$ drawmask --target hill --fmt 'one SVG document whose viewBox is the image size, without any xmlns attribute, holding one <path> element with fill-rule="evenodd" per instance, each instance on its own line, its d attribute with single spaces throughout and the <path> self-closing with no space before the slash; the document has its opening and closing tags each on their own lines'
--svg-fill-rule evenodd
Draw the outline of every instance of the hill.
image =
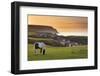
<svg viewBox="0 0 100 76">
<path fill-rule="evenodd" d="M 34 32 L 47 33 L 56 34 L 57 32 L 58 31 L 54 28 L 50 26 L 37 25 L 28 25 L 28 31 L 30 32 Z"/>
<path fill-rule="evenodd" d="M 70 40 L 70 41 L 79 43 L 80 44 L 87 44 L 88 40 L 88 37 L 86 36 L 67 36 L 63 38 L 67 39 L 65 40 Z"/>
</svg>

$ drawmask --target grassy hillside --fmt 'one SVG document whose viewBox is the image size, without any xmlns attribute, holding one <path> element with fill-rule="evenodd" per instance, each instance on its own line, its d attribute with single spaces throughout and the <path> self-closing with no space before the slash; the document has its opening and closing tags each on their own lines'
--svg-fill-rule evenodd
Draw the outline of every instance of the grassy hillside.
<svg viewBox="0 0 100 76">
<path fill-rule="evenodd" d="M 67 40 L 68 40 L 79 43 L 80 44 L 87 45 L 88 39 L 88 37 L 86 36 L 65 36 L 67 37 L 63 37 Z"/>
</svg>

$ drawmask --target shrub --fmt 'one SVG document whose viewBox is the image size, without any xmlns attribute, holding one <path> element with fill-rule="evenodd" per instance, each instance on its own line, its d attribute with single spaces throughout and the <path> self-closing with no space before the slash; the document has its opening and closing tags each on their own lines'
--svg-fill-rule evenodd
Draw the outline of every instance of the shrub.
<svg viewBox="0 0 100 76">
<path fill-rule="evenodd" d="M 62 45 L 58 42 L 54 40 L 49 39 L 47 40 L 37 40 L 30 38 L 32 39 L 28 39 L 28 43 L 30 44 L 34 44 L 36 42 L 43 42 L 48 45 L 53 46 L 64 46 Z"/>
</svg>

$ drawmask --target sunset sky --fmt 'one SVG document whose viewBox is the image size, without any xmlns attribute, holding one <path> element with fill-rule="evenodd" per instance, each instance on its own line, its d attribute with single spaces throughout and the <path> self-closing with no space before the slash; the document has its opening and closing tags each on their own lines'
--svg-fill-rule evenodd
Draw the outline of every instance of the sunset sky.
<svg viewBox="0 0 100 76">
<path fill-rule="evenodd" d="M 60 16 L 44 16 L 40 15 L 42 16 L 34 15 L 28 15 L 28 24 L 31 25 L 40 25 L 47 26 L 51 26 L 57 30 L 59 32 L 58 35 L 62 35 L 66 36 L 70 35 L 81 36 L 87 36 L 88 26 L 88 18 L 86 17 L 82 17 L 68 16 L 65 17 L 64 15 L 64 17 Z"/>
</svg>

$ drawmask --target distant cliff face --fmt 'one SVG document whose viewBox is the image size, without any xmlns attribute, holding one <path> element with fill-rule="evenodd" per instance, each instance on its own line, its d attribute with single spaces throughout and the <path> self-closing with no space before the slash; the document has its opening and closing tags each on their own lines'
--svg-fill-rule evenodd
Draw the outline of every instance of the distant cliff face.
<svg viewBox="0 0 100 76">
<path fill-rule="evenodd" d="M 28 25 L 28 31 L 30 32 L 34 32 L 47 33 L 56 34 L 57 32 L 57 30 L 52 27 L 48 26 L 36 25 Z"/>
</svg>

